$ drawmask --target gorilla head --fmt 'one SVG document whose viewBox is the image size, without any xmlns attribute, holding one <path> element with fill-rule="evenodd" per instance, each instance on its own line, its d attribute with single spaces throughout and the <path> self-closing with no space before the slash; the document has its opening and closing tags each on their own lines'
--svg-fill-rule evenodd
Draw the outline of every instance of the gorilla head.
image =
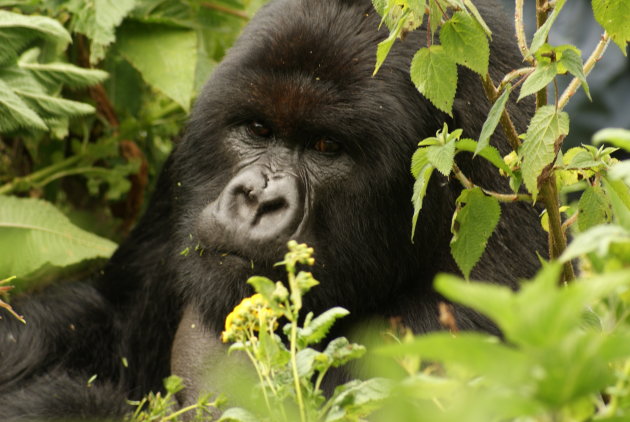
<svg viewBox="0 0 630 422">
<path fill-rule="evenodd" d="M 419 141 L 436 133 L 446 120 L 451 128 L 462 128 L 466 137 L 477 138 L 489 107 L 477 74 L 460 67 L 453 116 L 444 115 L 419 94 L 408 77 L 412 55 L 427 42 L 424 27 L 397 41 L 377 75 L 373 76 L 377 44 L 387 36 L 369 0 L 275 0 L 262 8 L 215 71 L 197 100 L 185 136 L 166 163 L 147 212 L 92 285 L 86 284 L 60 291 L 47 309 L 45 297 L 15 306 L 33 322 L 27 329 L 3 324 L 17 343 L 0 344 L 0 387 L 10 392 L 19 390 L 24 399 L 2 396 L 4 415 L 94 415 L 83 403 L 87 400 L 106 414 L 113 412 L 108 405 L 116 400 L 123 409 L 125 396 L 137 398 L 161 388 L 163 378 L 173 372 L 187 375 L 195 395 L 194 376 L 216 347 L 225 316 L 250 290 L 245 281 L 254 273 L 282 281 L 284 274 L 272 265 L 282 259 L 288 239 L 307 243 L 316 249 L 314 275 L 322 283 L 305 297 L 305 310 L 317 312 L 339 305 L 352 312 L 339 329 L 344 335 L 356 322 L 397 316 L 416 332 L 439 329 L 438 304 L 441 299 L 430 287 L 437 271 L 458 272 L 449 250 L 454 203 L 462 188 L 457 182 L 435 174 L 429 185 L 413 243 L 411 233 L 413 179 L 409 170 L 411 156 Z M 501 219 L 471 277 L 515 286 L 518 278 L 532 276 L 539 265 L 537 254 L 546 255 L 546 236 L 538 222 L 537 212 L 526 204 L 503 204 Z M 493 0 L 475 1 L 493 31 L 489 72 L 495 80 L 522 63 L 518 50 L 510 41 L 513 37 Z M 458 155 L 456 164 L 478 185 L 498 191 L 510 190 L 484 159 Z M 465 308 L 454 306 L 459 328 L 497 331 L 486 319 Z M 517 128 L 521 133 L 532 110 L 525 102 L 507 104 Z M 504 155 L 509 149 L 500 130 L 491 141 Z M 99 381 L 87 392 L 84 381 L 96 372 Z M 186 331 L 191 326 L 203 326 L 204 333 Z M 101 321 L 93 323 L 84 315 L 98 315 Z M 89 396 L 79 402 L 78 390 Z M 67 326 L 77 327 L 69 335 Z"/>
<path fill-rule="evenodd" d="M 317 260 L 314 274 L 323 283 L 306 298 L 313 311 L 337 305 L 348 307 L 354 317 L 400 314 L 403 304 L 414 302 L 411 314 L 425 326 L 437 326 L 427 321 L 426 314 L 436 315 L 435 299 L 429 285 L 436 271 L 458 271 L 449 254 L 450 224 L 454 199 L 462 188 L 455 182 L 435 177 L 412 244 L 411 237 L 411 197 L 413 181 L 409 171 L 410 157 L 421 138 L 434 135 L 445 120 L 465 130 L 465 136 L 476 137 L 488 107 L 477 76 L 462 69 L 454 119 L 436 110 L 411 84 L 408 72 L 411 56 L 427 40 L 424 31 L 417 31 L 396 43 L 380 72 L 373 77 L 376 46 L 388 33 L 378 29 L 380 19 L 368 1 L 276 0 L 261 10 L 210 79 L 195 106 L 184 142 L 176 148 L 169 171 L 174 188 L 177 248 L 191 252 L 176 261 L 179 293 L 203 312 L 205 323 L 220 329 L 224 315 L 250 291 L 244 281 L 253 273 L 279 278 L 272 265 L 282 257 L 289 238 L 314 246 Z M 489 249 L 491 253 L 473 275 L 508 283 L 536 268 L 538 262 L 531 250 L 524 252 L 530 267 L 520 266 L 500 238 L 520 224 L 532 224 L 535 214 L 516 204 L 513 208 L 521 220 L 502 224 Z M 460 163 L 478 184 L 498 188 L 495 173 L 480 159 Z M 493 59 L 494 71 L 500 71 L 504 61 L 510 62 L 513 47 L 501 45 L 503 57 Z M 495 141 L 504 150 L 500 136 Z"/>
</svg>

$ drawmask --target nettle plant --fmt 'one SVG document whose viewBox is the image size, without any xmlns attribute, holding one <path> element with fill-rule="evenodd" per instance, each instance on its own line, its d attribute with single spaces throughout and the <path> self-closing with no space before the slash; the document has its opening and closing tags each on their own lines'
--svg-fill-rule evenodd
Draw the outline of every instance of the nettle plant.
<svg viewBox="0 0 630 422">
<path fill-rule="evenodd" d="M 580 86 L 590 95 L 586 77 L 604 53 L 611 40 L 625 53 L 630 36 L 630 28 L 627 24 L 629 9 L 628 2 L 623 0 L 596 0 L 592 1 L 595 18 L 603 27 L 602 39 L 584 63 L 581 51 L 572 45 L 553 46 L 547 43 L 548 33 L 567 0 L 537 1 L 537 30 L 530 45 L 526 41 L 523 19 L 523 0 L 516 0 L 515 18 L 516 36 L 525 67 L 511 71 L 498 81 L 493 81 L 488 72 L 490 31 L 471 0 L 373 0 L 374 5 L 391 35 L 378 45 L 376 73 L 383 62 L 396 39 L 417 28 L 426 20 L 429 30 L 427 46 L 419 49 L 411 63 L 411 78 L 417 89 L 439 109 L 451 115 L 457 84 L 457 65 L 464 66 L 477 73 L 489 101 L 493 104 L 477 140 L 462 138 L 462 130 L 446 126 L 433 137 L 422 140 L 412 160 L 411 170 L 416 180 L 412 202 L 414 206 L 413 231 L 422 206 L 428 183 L 434 171 L 459 180 L 463 187 L 453 219 L 452 255 L 466 278 L 480 258 L 500 216 L 499 202 L 523 201 L 533 205 L 541 202 L 545 209 L 543 224 L 549 233 L 549 250 L 551 259 L 558 259 L 567 247 L 566 229 L 576 222 L 583 234 L 573 242 L 592 251 L 615 239 L 628 237 L 628 216 L 630 204 L 627 163 L 619 163 L 610 155 L 618 148 L 584 145 L 562 153 L 562 144 L 569 131 L 569 115 L 563 110 Z M 494 192 L 475 185 L 457 166 L 455 156 L 463 151 L 490 161 L 508 179 L 513 194 Z M 518 101 L 530 95 L 536 95 L 536 110 L 525 133 L 517 133 L 506 106 L 511 93 L 518 93 Z M 579 204 L 564 223 L 561 217 L 560 191 L 583 189 Z M 622 148 L 628 149 L 629 131 L 607 131 L 599 132 L 594 143 L 608 142 Z M 514 152 L 504 157 L 488 142 L 500 123 Z M 557 77 L 567 73 L 575 77 L 562 94 L 558 90 Z M 574 269 L 567 258 L 562 281 L 568 282 L 575 278 Z M 555 95 L 548 99 L 547 86 L 553 86 Z M 596 227 L 614 221 L 618 226 Z"/>
</svg>

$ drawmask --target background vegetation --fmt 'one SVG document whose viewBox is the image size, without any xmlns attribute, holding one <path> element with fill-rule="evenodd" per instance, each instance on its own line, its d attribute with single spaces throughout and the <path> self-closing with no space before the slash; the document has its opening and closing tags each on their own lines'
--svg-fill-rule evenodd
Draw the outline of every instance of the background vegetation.
<svg viewBox="0 0 630 422">
<path fill-rule="evenodd" d="M 517 293 L 503 287 L 471 283 L 445 274 L 436 279 L 436 289 L 448 299 L 466 304 L 490 317 L 501 328 L 504 338 L 460 332 L 447 304 L 440 309 L 446 331 L 416 338 L 403 327 L 395 326 L 383 338 L 391 344 L 368 352 L 384 365 L 370 380 L 348 382 L 327 399 L 319 388 L 325 372 L 365 353 L 364 348 L 342 339 L 331 340 L 322 352 L 311 348 L 346 311 L 338 308 L 298 324 L 301 296 L 318 283 L 307 273 L 296 272 L 296 262 L 311 263 L 308 248 L 292 244 L 284 262 L 289 279 L 286 286 L 259 277 L 249 280 L 258 293 L 240 304 L 227 320 L 224 339 L 249 356 L 255 370 L 257 388 L 240 389 L 250 407 L 230 407 L 234 401 L 205 397 L 189 409 L 174 409 L 172 396 L 182 385 L 174 377 L 165 382 L 166 394 L 147 397 L 131 418 L 135 420 L 173 420 L 193 410 L 201 420 L 216 406 L 224 406 L 223 420 L 356 421 L 371 413 L 374 420 L 447 421 L 626 421 L 630 413 L 630 161 L 618 161 L 619 149 L 630 151 L 630 130 L 609 128 L 594 135 L 593 144 L 562 150 L 571 117 L 563 110 L 578 89 L 589 92 L 587 77 L 611 43 L 625 54 L 630 37 L 630 4 L 625 0 L 592 0 L 592 8 L 603 33 L 594 51 L 584 54 L 573 45 L 549 45 L 547 37 L 562 8 L 571 8 L 571 1 L 536 1 L 536 32 L 529 42 L 524 35 L 523 0 L 515 0 L 516 36 L 524 64 L 496 82 L 488 77 L 489 31 L 470 0 L 373 0 L 389 36 L 376 50 L 377 70 L 396 41 L 425 22 L 432 32 L 427 46 L 420 49 L 411 63 L 411 78 L 418 90 L 439 109 L 451 113 L 459 65 L 478 73 L 492 107 L 479 139 L 465 139 L 459 129 L 445 127 L 433 137 L 422 140 L 410 166 L 416 182 L 412 200 L 418 217 L 429 180 L 436 171 L 461 181 L 462 191 L 454 217 L 451 252 L 466 279 L 481 256 L 500 216 L 500 202 L 543 203 L 542 225 L 549 233 L 550 262 Z M 41 286 L 62 273 L 65 279 L 79 277 L 92 268 L 95 260 L 106 258 L 136 221 L 162 163 L 179 135 L 190 106 L 202 83 L 261 1 L 139 0 L 0 0 L 0 195 L 0 278 L 19 277 L 10 282 L 20 290 Z M 495 192 L 473 184 L 455 163 L 456 154 L 471 153 L 494 164 L 509 181 L 512 192 Z M 525 134 L 515 132 L 504 104 L 509 96 L 536 96 L 537 110 Z M 514 150 L 504 158 L 487 142 L 494 130 L 504 130 Z M 287 344 L 276 333 L 279 319 L 289 322 L 283 328 Z M 6 279 L 0 293 L 7 293 Z"/>
</svg>

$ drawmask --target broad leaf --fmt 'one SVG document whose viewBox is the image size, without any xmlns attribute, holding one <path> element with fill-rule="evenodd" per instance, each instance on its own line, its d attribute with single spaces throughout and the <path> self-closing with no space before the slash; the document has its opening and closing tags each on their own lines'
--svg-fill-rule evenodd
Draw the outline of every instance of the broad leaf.
<svg viewBox="0 0 630 422">
<path fill-rule="evenodd" d="M 538 188 L 538 177 L 544 168 L 554 160 L 556 152 L 559 147 L 556 143 L 561 136 L 568 134 L 569 128 L 569 118 L 566 112 L 559 112 L 551 105 L 540 107 L 532 119 L 528 128 L 525 141 L 520 151 L 520 155 L 522 158 L 522 165 L 521 169 L 525 185 L 535 200 L 539 191 Z"/>
<path fill-rule="evenodd" d="M 483 76 L 488 72 L 489 56 L 490 53 L 488 40 L 482 27 L 470 16 L 463 12 L 456 12 L 443 26 L 439 35 L 441 44 L 449 57 L 457 63 L 467 67 Z"/>
<path fill-rule="evenodd" d="M 432 166 L 445 176 L 450 176 L 454 162 L 456 139 L 453 139 L 443 145 L 435 145 L 427 147 L 426 148 L 427 157 Z"/>
<path fill-rule="evenodd" d="M 102 82 L 107 78 L 108 74 L 102 70 L 94 69 L 85 69 L 66 63 L 26 63 L 20 62 L 18 66 L 30 72 L 43 84 L 47 86 L 62 84 L 72 87 L 80 88 L 96 84 Z"/>
<path fill-rule="evenodd" d="M 475 156 L 482 150 L 488 146 L 491 137 L 500 121 L 500 119 L 504 110 L 512 88 L 509 83 L 505 88 L 503 92 L 493 105 L 483 126 L 479 137 L 479 141 L 474 152 Z"/>
<path fill-rule="evenodd" d="M 519 101 L 526 96 L 533 94 L 545 88 L 554 79 L 557 74 L 557 67 L 556 63 L 544 64 L 539 63 L 536 67 L 533 73 L 529 75 L 523 84 L 518 99 Z"/>
<path fill-rule="evenodd" d="M 413 189 L 412 201 L 414 208 L 414 213 L 412 219 L 412 224 L 411 239 L 413 240 L 418 217 L 423 205 L 423 200 L 426 194 L 427 189 L 432 173 L 435 168 L 430 164 L 428 160 L 426 148 L 421 148 L 416 151 L 412 157 L 412 163 L 411 170 L 412 174 L 416 179 Z"/>
<path fill-rule="evenodd" d="M 442 46 L 434 45 L 429 48 L 422 48 L 413 57 L 410 70 L 411 74 L 411 78 L 417 89 L 437 108 L 452 116 L 452 107 L 455 95 L 457 84 L 457 64 L 447 55 Z"/>
<path fill-rule="evenodd" d="M 608 224 L 596 226 L 584 232 L 579 234 L 575 237 L 561 256 L 559 260 L 566 262 L 588 253 L 595 252 L 602 257 L 607 253 L 609 248 L 612 243 L 621 243 L 630 244 L 630 231 L 620 226 Z"/>
<path fill-rule="evenodd" d="M 0 278 L 12 275 L 21 276 L 26 275 L 47 263 L 59 266 L 64 266 L 79 262 L 85 259 L 100 257 L 109 257 L 116 247 L 115 243 L 87 232 L 75 226 L 60 212 L 50 203 L 35 199 L 26 199 L 4 196 L 0 196 L 0 274 Z"/>
<path fill-rule="evenodd" d="M 630 130 L 626 129 L 618 128 L 609 128 L 600 130 L 594 134 L 592 140 L 593 144 L 597 145 L 606 142 L 630 152 Z"/>
<path fill-rule="evenodd" d="M 512 171 L 501 156 L 498 150 L 494 147 L 489 145 L 481 149 L 478 146 L 477 142 L 469 138 L 465 138 L 457 141 L 456 146 L 457 151 L 465 151 L 477 154 L 487 160 L 499 169 L 503 171 L 508 175 L 513 175 Z"/>
<path fill-rule="evenodd" d="M 464 190 L 457 201 L 465 205 L 456 214 L 454 221 L 453 237 L 450 244 L 453 257 L 467 280 L 469 278 L 471 270 L 481 257 L 489 239 L 500 219 L 501 209 L 497 199 L 485 195 L 480 188 Z"/>
<path fill-rule="evenodd" d="M 337 388 L 331 400 L 331 404 L 330 408 L 323 422 L 361 421 L 372 412 L 380 407 L 382 402 L 388 398 L 391 389 L 390 382 L 386 380 L 377 378 L 373 378 L 365 381 L 354 380 Z"/>
<path fill-rule="evenodd" d="M 90 56 L 90 63 L 95 64 L 105 57 L 107 47 L 116 40 L 116 28 L 121 24 L 123 20 L 135 6 L 137 0 L 96 0 L 92 2 L 79 2 L 72 5 L 72 11 L 75 13 L 73 21 L 73 29 L 78 32 L 85 34 L 91 41 Z M 172 51 L 165 47 L 165 51 Z"/>
<path fill-rule="evenodd" d="M 589 99 L 591 99 L 590 90 L 586 80 L 586 76 L 583 70 L 583 63 L 580 50 L 573 46 L 568 46 L 565 48 L 557 48 L 561 55 L 558 64 L 558 69 L 560 73 L 563 73 L 565 69 L 580 81 L 585 92 Z"/>
<path fill-rule="evenodd" d="M 627 43 L 630 42 L 630 25 L 627 24 L 630 22 L 630 2 L 626 0 L 593 0 L 592 4 L 595 18 L 609 34 L 611 38 L 619 47 L 624 55 L 627 55 L 626 50 Z"/>
<path fill-rule="evenodd" d="M 597 186 L 588 186 L 581 196 L 578 205 L 579 212 L 578 217 L 578 226 L 581 231 L 585 231 L 594 226 L 601 224 L 610 223 L 612 216 L 612 206 L 610 200 L 601 187 Z"/>
<path fill-rule="evenodd" d="M 194 87 L 197 58 L 197 38 L 194 31 L 161 25 L 157 25 L 134 23 L 126 23 L 120 28 L 118 38 L 117 47 L 125 58 L 140 72 L 144 80 L 154 88 L 168 96 L 185 110 L 189 109 Z M 169 55 L 164 55 L 163 51 L 168 51 Z"/>
</svg>

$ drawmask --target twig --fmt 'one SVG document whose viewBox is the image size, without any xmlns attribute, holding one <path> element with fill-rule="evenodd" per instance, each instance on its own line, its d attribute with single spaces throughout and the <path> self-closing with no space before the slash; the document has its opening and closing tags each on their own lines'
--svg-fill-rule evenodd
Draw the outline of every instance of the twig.
<svg viewBox="0 0 630 422">
<path fill-rule="evenodd" d="M 545 0 L 536 0 L 536 16 L 537 28 L 541 28 L 547 20 L 549 7 Z M 548 104 L 547 91 L 547 87 L 545 86 L 536 93 L 536 110 Z M 547 41 L 545 38 L 545 42 Z"/>
<path fill-rule="evenodd" d="M 516 35 L 518 46 L 524 59 L 529 62 L 533 62 L 533 58 L 532 58 L 527 45 L 524 27 L 523 14 L 523 8 L 524 0 L 515 0 L 515 27 Z"/>
<path fill-rule="evenodd" d="M 501 125 L 513 150 L 517 151 L 521 144 L 521 140 L 519 139 L 517 131 L 506 108 L 503 112 L 500 119 Z M 488 73 L 485 78 L 482 78 L 482 83 L 487 97 L 492 104 L 499 98 L 499 94 L 492 81 Z"/>
<path fill-rule="evenodd" d="M 230 15 L 237 17 L 244 20 L 248 21 L 250 18 L 245 12 L 238 10 L 233 9 L 222 5 L 212 3 L 204 2 L 200 5 L 205 8 L 221 12 Z"/>
<path fill-rule="evenodd" d="M 592 53 L 585 63 L 583 69 L 584 74 L 586 77 L 590 73 L 594 66 L 601 58 L 605 52 L 610 42 L 610 37 L 608 33 L 604 32 L 601 37 L 601 39 Z M 558 109 L 561 110 L 565 107 L 569 100 L 577 91 L 581 85 L 579 78 L 574 78 L 564 91 L 558 102 Z"/>
<path fill-rule="evenodd" d="M 562 225 L 562 229 L 566 234 L 566 231 L 570 226 L 576 222 L 578 218 L 579 212 L 576 211 L 571 217 L 566 220 L 565 221 Z"/>
<path fill-rule="evenodd" d="M 501 202 L 508 203 L 519 201 L 523 201 L 531 203 L 533 202 L 532 197 L 528 194 L 505 194 L 492 191 L 485 189 L 474 184 L 471 180 L 467 178 L 458 166 L 454 163 L 452 171 L 454 175 L 466 189 L 472 189 L 478 187 L 487 195 L 495 198 Z"/>
</svg>

